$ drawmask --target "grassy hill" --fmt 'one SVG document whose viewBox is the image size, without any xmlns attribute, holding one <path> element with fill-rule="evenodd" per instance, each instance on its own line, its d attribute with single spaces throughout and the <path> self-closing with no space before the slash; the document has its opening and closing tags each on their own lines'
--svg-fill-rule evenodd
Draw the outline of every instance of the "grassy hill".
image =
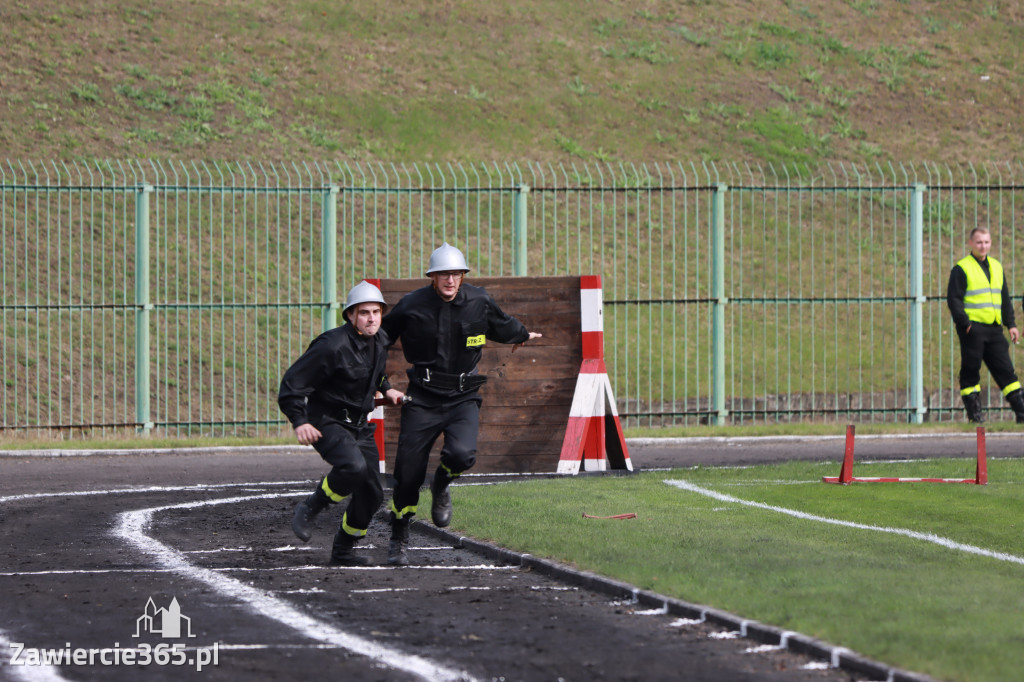
<svg viewBox="0 0 1024 682">
<path fill-rule="evenodd" d="M 575 2 L 481 2 L 424 0 L 384 3 L 325 0 L 194 0 L 156 4 L 140 0 L 12 0 L 0 6 L 0 112 L 0 152 L 5 159 L 49 160 L 130 158 L 425 161 L 732 160 L 779 163 L 1005 160 L 1022 157 L 1020 53 L 1024 44 L 1024 9 L 1015 2 L 836 0 L 629 2 L 610 0 Z"/>
</svg>

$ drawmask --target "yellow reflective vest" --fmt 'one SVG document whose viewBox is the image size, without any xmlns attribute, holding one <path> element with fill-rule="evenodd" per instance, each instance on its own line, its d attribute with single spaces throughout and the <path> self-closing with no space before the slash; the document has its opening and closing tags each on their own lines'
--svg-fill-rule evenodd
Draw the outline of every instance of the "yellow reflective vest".
<svg viewBox="0 0 1024 682">
<path fill-rule="evenodd" d="M 1003 269 L 1000 263 L 992 257 L 987 257 L 991 279 L 987 278 L 981 266 L 972 255 L 968 255 L 956 263 L 965 272 L 967 279 L 966 293 L 964 299 L 964 308 L 969 319 L 973 322 L 988 324 L 1001 324 L 1001 310 L 1002 300 L 1001 295 L 1003 284 Z"/>
</svg>

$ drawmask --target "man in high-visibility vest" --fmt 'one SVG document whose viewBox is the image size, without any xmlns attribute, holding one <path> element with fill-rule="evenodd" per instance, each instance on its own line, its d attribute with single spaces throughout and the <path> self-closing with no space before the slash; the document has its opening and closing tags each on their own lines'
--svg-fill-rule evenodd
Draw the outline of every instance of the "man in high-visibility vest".
<svg viewBox="0 0 1024 682">
<path fill-rule="evenodd" d="M 983 361 L 1014 411 L 1017 423 L 1024 423 L 1024 396 L 1009 353 L 1009 345 L 1002 331 L 1004 324 L 1009 330 L 1010 338 L 1015 345 L 1020 337 L 1015 323 L 1013 306 L 1002 266 L 996 259 L 989 257 L 991 238 L 989 230 L 979 226 L 972 229 L 968 242 L 972 253 L 958 261 L 951 271 L 947 289 L 947 302 L 960 341 L 961 365 L 959 376 L 960 391 L 969 422 L 983 423 L 980 395 L 980 369 Z"/>
</svg>

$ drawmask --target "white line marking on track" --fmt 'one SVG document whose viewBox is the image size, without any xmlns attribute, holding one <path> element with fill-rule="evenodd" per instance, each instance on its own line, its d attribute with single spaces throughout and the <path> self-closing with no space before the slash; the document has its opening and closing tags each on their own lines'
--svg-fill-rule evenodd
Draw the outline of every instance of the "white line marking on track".
<svg viewBox="0 0 1024 682">
<path fill-rule="evenodd" d="M 28 682 L 67 682 L 67 678 L 62 676 L 58 667 L 52 665 L 41 664 L 37 665 L 4 665 L 4 670 L 10 673 L 13 679 Z M 12 650 L 11 645 L 13 640 L 7 632 L 0 630 L 0 649 L 10 653 Z M 24 638 L 19 642 L 24 644 Z"/>
<path fill-rule="evenodd" d="M 708 634 L 708 638 L 713 639 L 719 640 L 738 639 L 743 635 L 738 631 L 726 631 L 724 632 L 713 632 Z"/>
<path fill-rule="evenodd" d="M 720 501 L 743 505 L 784 514 L 800 519 L 863 530 L 869 530 L 898 535 L 935 544 L 945 548 L 1018 564 L 1024 565 L 1024 557 L 996 551 L 962 543 L 930 533 L 924 533 L 903 528 L 885 527 L 846 521 L 819 516 L 796 510 L 745 500 L 721 493 L 681 480 L 665 480 L 665 483 L 687 491 L 707 496 Z"/>
<path fill-rule="evenodd" d="M 298 649 L 313 650 L 335 650 L 345 648 L 340 646 L 331 644 L 268 644 L 254 643 L 252 644 L 220 644 L 218 648 L 221 651 L 233 650 L 238 651 L 248 651 L 278 649 L 290 649 L 294 650 Z"/>
<path fill-rule="evenodd" d="M 304 565 L 302 566 L 268 567 L 223 567 L 204 569 L 215 573 L 274 572 L 311 571 L 315 570 L 330 571 L 396 571 L 413 569 L 426 570 L 475 571 L 486 570 L 490 571 L 509 570 L 519 570 L 516 566 L 479 565 L 467 566 L 361 566 L 353 567 L 318 565 Z M 178 572 L 176 568 L 159 569 L 147 568 L 131 568 L 127 569 L 74 569 L 13 572 L 0 572 L 0 577 L 10 577 L 106 574 L 169 573 Z"/>
<path fill-rule="evenodd" d="M 746 481 L 727 483 L 723 483 L 720 485 L 731 487 L 746 487 L 756 485 L 771 485 L 775 486 L 784 485 L 798 485 L 817 484 L 821 482 L 820 478 L 815 480 L 790 481 L 780 480 L 758 480 L 754 479 Z"/>
<path fill-rule="evenodd" d="M 747 654 L 767 653 L 782 650 L 784 647 L 780 645 L 763 644 L 758 646 L 745 648 L 742 653 Z"/>
<path fill-rule="evenodd" d="M 650 615 L 667 615 L 669 611 L 668 610 L 668 605 L 666 602 L 662 607 L 651 609 L 634 611 L 633 615 L 645 616 Z"/>
<path fill-rule="evenodd" d="M 303 566 L 273 567 L 224 567 L 213 569 L 206 569 L 215 572 L 262 572 L 318 570 L 331 571 L 390 571 L 413 570 L 462 571 L 485 571 L 520 570 L 518 566 L 480 565 L 452 566 L 413 565 L 399 566 L 338 566 L 316 565 L 305 565 Z"/>
<path fill-rule="evenodd" d="M 273 619 L 295 630 L 304 636 L 328 645 L 338 646 L 390 668 L 402 670 L 427 680 L 474 680 L 467 672 L 446 667 L 423 657 L 410 654 L 352 634 L 339 629 L 329 622 L 316 619 L 270 593 L 253 587 L 221 573 L 190 564 L 181 553 L 147 534 L 154 515 L 159 512 L 282 497 L 281 493 L 199 501 L 154 507 L 120 513 L 115 535 L 140 551 L 151 556 L 161 568 L 172 570 L 189 579 L 204 583 L 216 591 L 247 606 L 257 615 Z"/>
<path fill-rule="evenodd" d="M 197 491 L 221 490 L 235 488 L 251 488 L 258 485 L 267 486 L 301 485 L 306 481 L 282 481 L 257 484 L 251 482 L 231 484 L 201 484 L 186 486 L 156 486 L 130 487 L 89 491 L 73 491 L 46 493 L 36 493 L 15 495 L 0 497 L 0 504 L 19 501 L 55 497 L 61 498 L 108 495 L 112 494 Z M 280 495 L 278 496 L 308 495 L 308 491 L 298 491 L 293 491 L 288 495 Z M 257 491 L 264 488 L 256 488 Z"/>
<path fill-rule="evenodd" d="M 0 573 L 0 577 L 16 577 L 39 576 L 54 575 L 52 576 L 71 575 L 112 574 L 123 574 L 146 573 L 146 574 L 171 573 L 175 571 L 171 569 L 133 569 L 98 569 L 56 570 L 29 571 L 21 572 L 4 572 Z"/>
</svg>

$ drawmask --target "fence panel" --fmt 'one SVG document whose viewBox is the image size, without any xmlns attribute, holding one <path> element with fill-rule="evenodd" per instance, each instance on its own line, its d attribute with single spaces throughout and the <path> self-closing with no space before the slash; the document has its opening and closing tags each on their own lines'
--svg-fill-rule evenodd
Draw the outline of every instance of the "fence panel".
<svg viewBox="0 0 1024 682">
<path fill-rule="evenodd" d="M 957 386 L 959 351 L 945 303 L 946 281 L 952 264 L 966 253 L 966 234 L 977 223 L 992 228 L 994 250 L 1017 297 L 1024 288 L 1017 266 L 1020 165 L 827 166 L 815 169 L 696 164 L 294 164 L 158 162 L 32 163 L 0 163 L 0 255 L 3 283 L 3 431 L 8 434 L 48 431 L 66 435 L 144 430 L 217 435 L 284 432 L 275 396 L 280 374 L 318 332 L 335 323 L 345 291 L 362 277 L 421 277 L 431 251 L 445 240 L 466 252 L 473 277 L 601 275 L 604 284 L 606 359 L 626 426 L 807 420 L 901 421 L 962 419 Z M 998 390 L 986 376 L 983 385 L 991 419 L 1010 418 Z"/>
</svg>

